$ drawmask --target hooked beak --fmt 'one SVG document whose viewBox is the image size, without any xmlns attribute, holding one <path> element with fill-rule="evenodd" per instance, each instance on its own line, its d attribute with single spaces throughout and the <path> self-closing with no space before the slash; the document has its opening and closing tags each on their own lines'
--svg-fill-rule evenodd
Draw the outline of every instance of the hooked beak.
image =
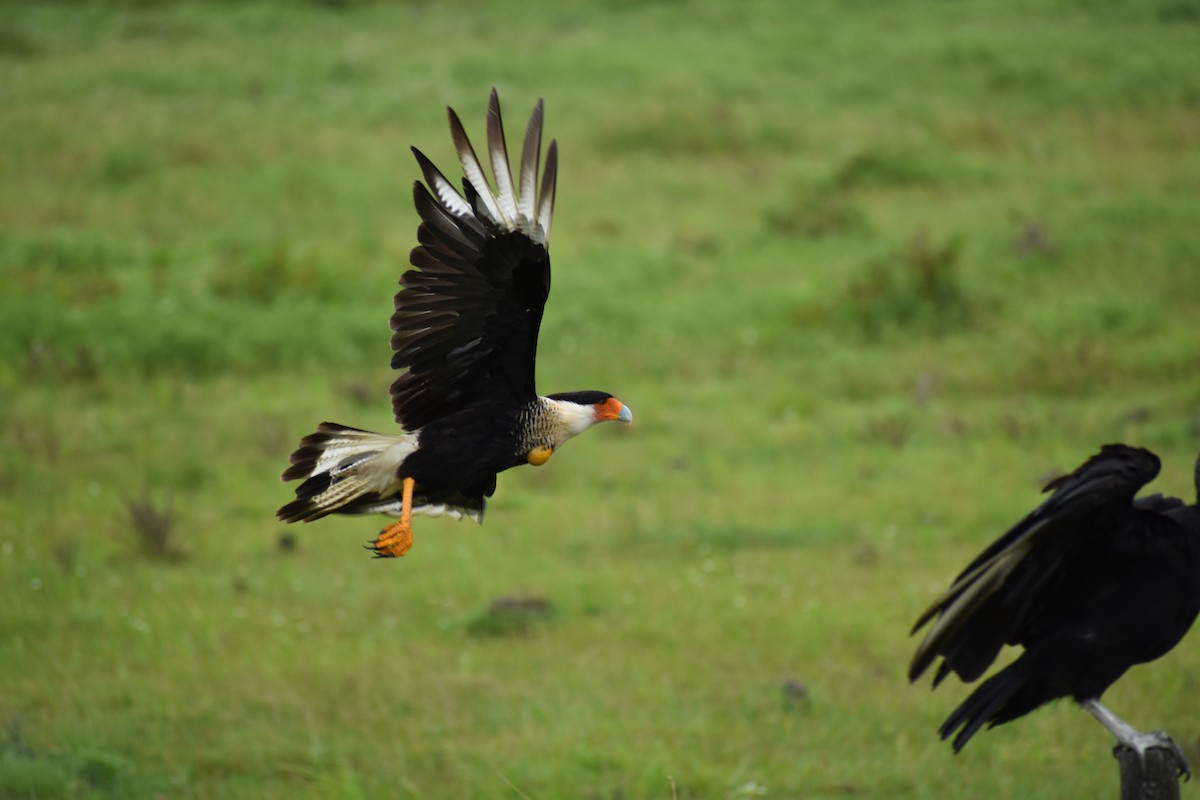
<svg viewBox="0 0 1200 800">
<path fill-rule="evenodd" d="M 595 419 L 597 422 L 604 421 L 618 421 L 626 423 L 631 423 L 633 419 L 632 411 L 613 396 L 608 399 L 595 406 Z"/>
</svg>

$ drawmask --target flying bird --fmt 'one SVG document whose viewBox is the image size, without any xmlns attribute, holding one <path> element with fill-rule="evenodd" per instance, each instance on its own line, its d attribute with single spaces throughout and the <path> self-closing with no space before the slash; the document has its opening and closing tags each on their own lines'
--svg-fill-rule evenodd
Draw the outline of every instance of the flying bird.
<svg viewBox="0 0 1200 800">
<path fill-rule="evenodd" d="M 391 318 L 392 367 L 403 372 L 391 385 L 392 408 L 401 433 L 376 433 L 327 422 L 301 441 L 281 479 L 302 480 L 294 499 L 276 513 L 285 522 L 312 521 L 330 514 L 379 513 L 397 517 L 368 547 L 379 557 L 402 557 L 412 545 L 412 514 L 463 516 L 482 522 L 486 499 L 494 494 L 498 473 L 521 464 L 541 466 L 569 439 L 602 421 L 632 422 L 632 411 L 609 393 L 587 390 L 539 396 L 535 388 L 535 360 L 540 325 L 550 288 L 549 235 L 556 191 L 557 143 L 550 141 L 539 185 L 543 110 L 541 98 L 535 104 L 525 134 L 516 184 L 512 179 L 497 93 L 492 89 L 487 116 L 487 154 L 494 180 L 492 187 L 456 113 L 448 108 L 450 130 L 464 174 L 461 194 L 421 151 L 411 148 L 425 180 L 414 182 L 414 203 L 421 220 L 409 270 L 402 275 Z"/>
<path fill-rule="evenodd" d="M 1016 719 L 1055 699 L 1069 697 L 1099 720 L 1118 740 L 1144 758 L 1146 748 L 1163 747 L 1174 755 L 1180 775 L 1191 774 L 1181 750 L 1162 732 L 1140 733 L 1100 703 L 1101 695 L 1131 667 L 1163 656 L 1185 636 L 1200 610 L 1200 506 L 1157 494 L 1135 499 L 1135 495 L 1160 472 L 1160 458 L 1146 449 L 1109 444 L 1073 472 L 1048 483 L 1049 498 L 980 554 L 917 620 L 912 632 L 932 623 L 912 660 L 907 677 L 914 682 L 940 657 L 933 681 L 934 688 L 953 671 L 965 683 L 980 679 L 1006 644 L 1023 647 L 1021 656 L 984 682 L 944 721 L 938 732 L 943 740 L 952 737 L 955 753 L 983 726 L 993 727 Z M 1196 492 L 1200 498 L 1200 458 L 1195 465 Z"/>
</svg>

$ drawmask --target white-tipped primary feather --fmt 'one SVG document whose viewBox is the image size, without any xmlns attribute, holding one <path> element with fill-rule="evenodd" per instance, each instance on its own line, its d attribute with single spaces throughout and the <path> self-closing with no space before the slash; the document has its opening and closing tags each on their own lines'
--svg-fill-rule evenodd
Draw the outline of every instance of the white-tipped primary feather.
<svg viewBox="0 0 1200 800">
<path fill-rule="evenodd" d="M 417 159 L 427 184 L 436 197 L 443 208 L 458 219 L 467 223 L 478 230 L 479 224 L 470 205 L 434 164 L 414 147 L 413 152 Z"/>
<path fill-rule="evenodd" d="M 519 215 L 526 233 L 532 238 L 536 238 L 536 212 L 538 163 L 540 156 L 543 112 L 544 102 L 539 98 L 534 107 L 526 130 L 519 174 Z"/>
<path fill-rule="evenodd" d="M 488 148 L 498 195 L 498 205 L 508 230 L 517 230 L 519 217 L 509 163 L 497 91 L 493 88 L 490 96 L 487 119 Z"/>
<path fill-rule="evenodd" d="M 547 244 L 549 239 L 555 197 L 557 170 L 557 145 L 556 140 L 551 140 L 547 152 L 546 160 L 538 202 L 537 220 L 536 224 L 539 240 L 543 245 Z"/>
<path fill-rule="evenodd" d="M 504 227 L 503 218 L 496 200 L 487 181 L 485 174 L 460 120 L 453 109 L 448 109 L 452 137 L 455 144 L 457 153 L 467 181 L 474 190 L 480 201 L 479 211 L 493 226 Z"/>
<path fill-rule="evenodd" d="M 448 210 L 460 219 L 474 219 L 474 215 L 470 206 L 444 177 L 439 174 L 436 179 L 433 188 L 439 199 Z"/>
<path fill-rule="evenodd" d="M 539 189 L 538 177 L 545 103 L 539 98 L 533 108 L 524 138 L 517 186 L 513 182 L 498 96 L 494 88 L 489 99 L 487 119 L 488 153 L 493 179 L 491 183 L 454 109 L 448 109 L 451 132 L 466 183 L 478 198 L 474 203 L 456 190 L 444 176 L 416 150 L 427 184 L 446 212 L 461 219 L 471 220 L 478 216 L 486 224 L 502 230 L 523 232 L 536 242 L 546 245 L 548 241 L 555 196 L 557 169 L 557 146 L 555 140 L 550 142 Z"/>
</svg>

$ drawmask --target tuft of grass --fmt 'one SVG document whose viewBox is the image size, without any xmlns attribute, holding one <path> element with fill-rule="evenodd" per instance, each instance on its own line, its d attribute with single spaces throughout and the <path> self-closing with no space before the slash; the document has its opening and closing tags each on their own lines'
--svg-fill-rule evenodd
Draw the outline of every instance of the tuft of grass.
<svg viewBox="0 0 1200 800">
<path fill-rule="evenodd" d="M 1057 251 L 1053 240 L 1048 233 L 1044 225 L 1034 220 L 1027 220 L 1023 225 L 1020 235 L 1013 241 L 1013 250 L 1018 257 L 1027 258 L 1046 258 L 1051 256 Z"/>
<path fill-rule="evenodd" d="M 0 793 L 7 797 L 18 798 L 34 798 L 52 800 L 59 798 L 69 798 L 77 794 L 72 788 L 74 777 L 67 765 L 51 760 L 36 758 L 23 758 L 4 752 L 0 757 Z"/>
<path fill-rule="evenodd" d="M 792 190 L 784 202 L 767 208 L 764 213 L 764 220 L 768 229 L 774 234 L 784 236 L 801 236 L 812 239 L 860 234 L 870 231 L 866 214 L 850 192 L 827 184 L 821 187 L 799 187 Z"/>
<path fill-rule="evenodd" d="M 105 188 L 110 190 L 123 188 L 150 177 L 156 168 L 153 152 L 146 142 L 134 142 L 120 145 L 109 149 L 104 155 L 96 171 L 96 179 Z"/>
<path fill-rule="evenodd" d="M 848 158 L 828 181 L 832 187 L 841 191 L 876 188 L 908 188 L 933 185 L 940 181 L 939 170 L 929 160 L 918 151 L 892 147 L 881 147 L 861 151 Z"/>
<path fill-rule="evenodd" d="M 6 25 L 4 28 L 0 28 L 0 57 L 14 59 L 29 59 L 39 56 L 43 53 L 44 48 L 35 35 L 18 27 Z"/>
<path fill-rule="evenodd" d="M 487 608 L 468 621 L 466 628 L 468 633 L 473 636 L 488 637 L 518 636 L 528 635 L 538 627 L 546 624 L 554 617 L 554 606 L 549 599 L 539 596 L 520 595 L 522 596 L 504 596 L 494 599 Z"/>
<path fill-rule="evenodd" d="M 882 415 L 867 421 L 866 432 L 869 437 L 879 441 L 893 449 L 900 449 L 908 442 L 914 431 L 914 423 L 911 417 L 907 415 L 894 413 Z"/>
<path fill-rule="evenodd" d="M 134 535 L 139 552 L 149 558 L 162 561 L 177 562 L 186 558 L 186 552 L 172 539 L 175 528 L 175 521 L 170 495 L 160 502 L 152 498 L 146 491 L 140 499 L 126 498 L 125 503 L 131 530 Z"/>
<path fill-rule="evenodd" d="M 92 789 L 105 793 L 118 791 L 123 781 L 123 777 L 130 769 L 129 765 L 121 758 L 108 753 L 96 751 L 88 751 L 74 756 L 75 774 L 82 783 Z"/>
<path fill-rule="evenodd" d="M 868 262 L 861 275 L 849 288 L 847 301 L 850 312 L 863 333 L 874 339 L 893 329 L 910 330 L 940 335 L 966 328 L 972 321 L 973 308 L 960 277 L 960 241 L 953 239 L 940 243 L 932 242 L 926 231 L 922 228 L 914 234 L 907 245 Z"/>
<path fill-rule="evenodd" d="M 121 757 L 95 750 L 87 750 L 71 755 L 50 751 L 39 751 L 25 738 L 23 718 L 15 717 L 8 720 L 5 740 L 0 741 L 0 796 L 15 798 L 68 798 L 102 796 L 107 797 L 129 785 L 129 778 L 132 774 L 131 766 Z"/>
<path fill-rule="evenodd" d="M 749 118 L 729 103 L 721 102 L 699 107 L 674 98 L 635 109 L 613 118 L 596 135 L 596 144 L 609 158 L 617 159 L 649 155 L 658 157 L 717 158 L 774 150 L 783 151 L 795 143 L 792 135 L 776 126 Z"/>
<path fill-rule="evenodd" d="M 208 286 L 215 297 L 226 302 L 243 302 L 252 306 L 268 306 L 300 295 L 326 302 L 346 297 L 345 284 L 337 278 L 337 269 L 320 265 L 312 255 L 299 253 L 285 244 L 262 246 L 240 243 L 224 245 L 221 250 L 220 257 L 209 273 Z"/>
</svg>

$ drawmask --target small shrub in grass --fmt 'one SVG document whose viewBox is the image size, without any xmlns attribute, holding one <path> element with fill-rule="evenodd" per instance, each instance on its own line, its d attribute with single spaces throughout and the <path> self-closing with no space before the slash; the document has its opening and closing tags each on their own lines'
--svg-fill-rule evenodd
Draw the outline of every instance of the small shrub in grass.
<svg viewBox="0 0 1200 800">
<path fill-rule="evenodd" d="M 917 232 L 906 247 L 898 249 L 868 263 L 859 278 L 850 285 L 846 306 L 863 332 L 871 337 L 878 337 L 890 329 L 911 330 L 935 334 L 949 333 L 969 326 L 973 309 L 963 288 L 959 271 L 960 248 L 956 240 L 935 244 L 922 229 Z"/>
<path fill-rule="evenodd" d="M 271 416 L 264 416 L 260 421 L 255 433 L 259 452 L 266 457 L 275 458 L 288 455 L 295 446 L 295 435 L 285 420 Z"/>
<path fill-rule="evenodd" d="M 101 376 L 100 358 L 92 347 L 81 345 L 73 347 L 56 347 L 41 341 L 33 341 L 27 349 L 23 367 L 24 374 L 29 378 L 42 379 L 55 379 L 85 383 L 97 381 Z"/>
<path fill-rule="evenodd" d="M 382 398 L 386 397 L 386 384 L 381 381 L 375 381 L 365 376 L 360 375 L 347 380 L 341 387 L 341 393 L 358 408 L 370 408 L 379 404 Z"/>
<path fill-rule="evenodd" d="M 805 683 L 794 677 L 789 677 L 782 680 L 779 685 L 782 701 L 782 709 L 789 712 L 806 709 L 810 701 L 809 689 Z"/>
<path fill-rule="evenodd" d="M 1165 0 L 1158 4 L 1155 16 L 1159 22 L 1168 24 L 1181 23 L 1200 23 L 1200 6 L 1188 0 Z"/>
<path fill-rule="evenodd" d="M 866 424 L 866 433 L 869 438 L 882 443 L 893 449 L 899 450 L 907 443 L 914 430 L 914 423 L 908 416 L 897 414 L 886 414 L 869 420 Z"/>
<path fill-rule="evenodd" d="M 56 562 L 64 573 L 70 574 L 74 572 L 79 548 L 79 543 L 73 539 L 66 539 L 55 542 L 52 548 L 52 554 Z"/>
<path fill-rule="evenodd" d="M 0 56 L 15 59 L 22 59 L 31 58 L 41 55 L 45 49 L 44 45 L 37 38 L 27 31 L 21 30 L 7 24 L 0 32 Z"/>
<path fill-rule="evenodd" d="M 25 797 L 50 798 L 66 796 L 71 782 L 69 771 L 63 765 L 51 760 L 40 758 L 24 737 L 22 717 L 15 717 L 8 720 L 4 737 L 0 742 L 0 797 Z"/>
<path fill-rule="evenodd" d="M 766 225 L 772 232 L 785 236 L 801 236 L 813 239 L 831 236 L 858 234 L 868 229 L 866 217 L 859 205 L 852 201 L 848 193 L 837 189 L 825 189 L 798 188 L 793 191 L 785 202 L 768 208 L 763 215 Z"/>
<path fill-rule="evenodd" d="M 0 797 L 11 798 L 65 798 L 71 796 L 72 776 L 64 764 L 46 759 L 25 758 L 12 754 L 0 753 Z"/>
<path fill-rule="evenodd" d="M 895 147 L 865 150 L 854 155 L 845 161 L 830 180 L 831 186 L 839 190 L 849 190 L 865 188 L 901 188 L 924 185 L 932 185 L 939 182 L 938 170 L 928 157 L 918 151 Z"/>
<path fill-rule="evenodd" d="M 302 291 L 324 293 L 325 288 L 317 266 L 310 258 L 299 256 L 286 246 L 269 247 L 256 250 L 238 245 L 230 245 L 224 248 L 223 256 L 209 277 L 209 285 L 215 296 L 223 300 L 238 300 L 260 305 L 271 305 L 287 288 L 296 288 Z"/>
<path fill-rule="evenodd" d="M 24 736 L 24 720 L 20 715 L 8 719 L 6 723 L 4 740 L 0 742 L 0 753 L 25 757 L 32 757 L 33 749 Z"/>
<path fill-rule="evenodd" d="M 137 543 L 142 554 L 152 559 L 166 561 L 179 561 L 185 558 L 185 554 L 171 539 L 173 528 L 173 513 L 169 496 L 160 504 L 146 493 L 138 500 L 129 499 L 125 501 L 132 529 L 136 536 Z"/>
<path fill-rule="evenodd" d="M 75 772 L 79 779 L 89 787 L 107 792 L 115 790 L 121 782 L 122 775 L 128 770 L 127 764 L 121 759 L 104 753 L 94 752 L 87 752 L 77 757 Z"/>
<path fill-rule="evenodd" d="M 766 122 L 754 122 L 725 102 L 701 104 L 672 100 L 622 114 L 596 132 L 595 139 L 602 152 L 619 156 L 642 155 L 657 155 L 672 157 L 684 152 L 690 157 L 739 155 L 777 151 L 782 152 L 795 146 L 793 133 L 789 129 Z"/>
<path fill-rule="evenodd" d="M 1034 220 L 1028 220 L 1023 224 L 1021 232 L 1013 243 L 1013 251 L 1019 258 L 1028 258 L 1047 257 L 1053 255 L 1056 249 L 1043 224 Z"/>
<path fill-rule="evenodd" d="M 470 635 L 478 637 L 524 635 L 530 633 L 536 626 L 547 623 L 554 615 L 553 605 L 548 599 L 537 596 L 503 596 L 493 600 L 489 607 L 468 622 L 467 631 Z"/>
<path fill-rule="evenodd" d="M 54 798 L 91 797 L 98 791 L 105 797 L 117 796 L 130 771 L 128 764 L 123 759 L 103 753 L 89 752 L 76 756 L 52 753 L 44 754 L 9 749 L 0 751 L 0 798 Z"/>
<path fill-rule="evenodd" d="M 139 141 L 111 148 L 106 151 L 96 170 L 96 180 L 109 188 L 118 188 L 130 185 L 149 176 L 157 166 L 151 154 L 154 150 Z"/>
</svg>

